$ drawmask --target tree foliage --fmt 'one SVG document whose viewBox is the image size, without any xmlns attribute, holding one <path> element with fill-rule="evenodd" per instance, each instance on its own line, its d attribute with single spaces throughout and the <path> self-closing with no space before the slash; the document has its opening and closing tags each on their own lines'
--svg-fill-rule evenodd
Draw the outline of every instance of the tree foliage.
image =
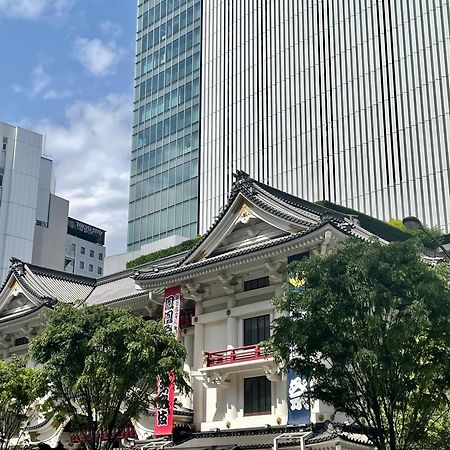
<svg viewBox="0 0 450 450">
<path fill-rule="evenodd" d="M 61 304 L 49 317 L 45 328 L 30 344 L 31 355 L 39 363 L 43 364 L 43 369 L 50 382 L 50 413 L 71 420 L 72 427 L 79 430 L 89 449 L 111 448 L 118 435 L 131 419 L 149 408 L 151 394 L 155 393 L 158 378 L 168 385 L 170 372 L 175 374 L 178 390 L 186 392 L 188 388 L 182 367 L 185 356 L 184 346 L 157 321 L 145 321 L 124 308 L 109 308 L 102 306 L 76 306 Z"/>
<path fill-rule="evenodd" d="M 32 405 L 40 395 L 43 387 L 42 378 L 38 370 L 26 366 L 23 360 L 17 357 L 12 357 L 10 360 L 0 361 L 0 450 L 10 447 L 12 437 L 18 437 L 21 429 L 25 426 L 30 417 L 32 409 Z"/>
<path fill-rule="evenodd" d="M 390 219 L 388 224 L 399 229 L 400 230 L 418 238 L 424 247 L 431 249 L 437 249 L 438 247 L 437 242 L 442 244 L 443 237 L 443 233 L 441 229 L 437 227 L 429 227 L 423 224 L 423 228 L 430 234 L 425 233 L 422 229 L 413 230 L 406 228 L 402 221 L 397 219 Z M 429 235 L 433 236 L 431 239 Z"/>
<path fill-rule="evenodd" d="M 297 274 L 305 280 L 305 289 L 298 293 L 286 284 L 285 296 L 275 302 L 280 311 L 287 311 L 291 314 L 275 320 L 272 343 L 276 359 L 312 380 L 310 395 L 332 405 L 358 423 L 380 450 L 405 450 L 424 440 L 439 409 L 443 408 L 450 380 L 448 355 L 450 347 L 450 295 L 448 285 L 441 272 L 430 267 L 424 262 L 416 241 L 407 241 L 383 246 L 379 243 L 348 240 L 324 258 L 313 257 L 289 267 L 288 272 Z"/>
</svg>

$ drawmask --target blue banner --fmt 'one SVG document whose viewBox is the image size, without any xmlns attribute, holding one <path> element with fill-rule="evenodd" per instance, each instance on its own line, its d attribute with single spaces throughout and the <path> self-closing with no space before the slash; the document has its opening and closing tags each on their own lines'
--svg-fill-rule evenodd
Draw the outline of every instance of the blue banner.
<svg viewBox="0 0 450 450">
<path fill-rule="evenodd" d="M 294 425 L 307 424 L 311 422 L 310 414 L 310 402 L 307 393 L 309 385 L 308 381 L 290 369 L 287 374 L 287 395 L 288 417 L 287 425 Z"/>
</svg>

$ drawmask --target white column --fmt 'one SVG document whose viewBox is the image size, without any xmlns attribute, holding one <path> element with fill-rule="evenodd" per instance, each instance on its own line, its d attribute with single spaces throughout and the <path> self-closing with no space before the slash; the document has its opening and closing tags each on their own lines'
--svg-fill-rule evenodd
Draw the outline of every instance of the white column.
<svg viewBox="0 0 450 450">
<path fill-rule="evenodd" d="M 194 412 L 194 416 L 193 420 L 198 429 L 200 429 L 201 422 L 205 420 L 204 413 L 205 410 L 204 405 L 204 389 L 201 381 L 194 378 L 192 384 L 194 403 L 193 408 Z M 195 371 L 203 366 L 204 336 L 204 325 L 197 322 L 195 323 L 194 338 L 193 370 Z M 201 301 L 195 303 L 195 316 L 198 317 L 203 313 L 203 306 Z"/>
<path fill-rule="evenodd" d="M 228 297 L 227 306 L 228 309 L 227 314 L 229 314 L 227 320 L 227 348 L 233 348 L 238 346 L 238 318 L 231 315 L 231 310 L 236 306 L 236 301 L 235 294 L 233 294 Z"/>
<path fill-rule="evenodd" d="M 184 342 L 184 347 L 185 345 L 187 355 L 186 356 L 186 362 L 189 366 L 192 369 L 194 365 L 194 335 L 192 334 L 187 334 L 183 336 Z"/>
<path fill-rule="evenodd" d="M 232 421 L 236 419 L 237 417 L 238 389 L 238 378 L 236 374 L 230 375 L 230 385 L 227 391 L 227 406 L 226 419 Z M 229 315 L 227 319 L 227 348 L 234 348 L 238 346 L 238 318 L 231 315 Z M 234 293 L 228 297 L 227 307 L 230 312 L 236 306 L 236 298 Z"/>
<path fill-rule="evenodd" d="M 231 374 L 230 377 L 230 385 L 227 390 L 227 406 L 226 419 L 232 421 L 236 419 L 237 417 L 238 392 L 238 378 L 237 374 Z"/>
</svg>

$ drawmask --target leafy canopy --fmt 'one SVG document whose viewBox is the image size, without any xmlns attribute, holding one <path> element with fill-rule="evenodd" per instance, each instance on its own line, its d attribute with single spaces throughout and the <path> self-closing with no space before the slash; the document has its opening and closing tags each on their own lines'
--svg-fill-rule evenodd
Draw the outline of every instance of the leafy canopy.
<svg viewBox="0 0 450 450">
<path fill-rule="evenodd" d="M 305 280 L 305 289 L 297 293 L 286 284 L 285 296 L 275 302 L 280 311 L 289 311 L 290 315 L 275 319 L 272 343 L 276 359 L 312 380 L 311 396 L 333 405 L 339 411 L 345 413 L 360 425 L 380 450 L 410 449 L 425 437 L 437 410 L 442 407 L 449 386 L 450 312 L 450 296 L 446 276 L 425 263 L 415 241 L 408 241 L 383 245 L 379 243 L 348 240 L 324 258 L 315 257 L 296 263 L 288 268 L 288 274 L 296 273 Z"/>
<path fill-rule="evenodd" d="M 397 228 L 402 231 L 418 238 L 424 247 L 431 249 L 437 249 L 438 247 L 437 242 L 442 244 L 443 237 L 443 233 L 441 229 L 437 227 L 429 227 L 423 224 L 423 228 L 427 231 L 429 235 L 422 230 L 422 229 L 413 230 L 409 229 L 405 226 L 401 220 L 396 219 L 392 219 L 387 223 L 390 225 Z M 431 239 L 429 234 L 433 237 Z"/>
<path fill-rule="evenodd" d="M 84 432 L 84 439 L 90 450 L 99 449 L 101 445 L 101 436 L 107 436 L 107 441 L 103 443 L 103 448 L 111 448 L 117 436 L 131 419 L 149 408 L 150 395 L 155 393 L 158 376 L 165 383 L 169 383 L 169 376 L 172 371 L 176 378 L 178 389 L 185 393 L 188 389 L 182 367 L 185 356 L 184 346 L 158 322 L 144 320 L 133 315 L 128 309 L 99 306 L 76 306 L 61 304 L 49 317 L 45 328 L 30 344 L 31 355 L 38 363 L 43 364 L 43 369 L 50 382 L 50 412 L 63 418 L 70 418 L 74 428 Z"/>
<path fill-rule="evenodd" d="M 9 447 L 12 438 L 19 435 L 20 431 L 31 417 L 32 409 L 32 405 L 35 401 L 43 392 L 43 380 L 38 370 L 26 366 L 23 360 L 15 356 L 7 360 L 0 360 L 0 449 L 3 450 Z"/>
</svg>

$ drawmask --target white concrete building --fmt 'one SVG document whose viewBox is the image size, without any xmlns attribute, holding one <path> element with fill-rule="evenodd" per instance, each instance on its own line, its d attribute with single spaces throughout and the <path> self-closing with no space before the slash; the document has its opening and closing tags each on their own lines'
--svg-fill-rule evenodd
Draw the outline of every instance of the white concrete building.
<svg viewBox="0 0 450 450">
<path fill-rule="evenodd" d="M 65 248 L 66 252 L 64 271 L 75 274 L 93 278 L 99 278 L 103 275 L 106 252 L 105 241 L 105 231 L 101 229 L 75 219 L 69 217 L 68 221 Z"/>
<path fill-rule="evenodd" d="M 42 156 L 43 137 L 36 133 L 0 122 L 0 185 L 0 278 L 2 282 L 8 272 L 9 261 L 12 256 L 28 261 L 32 261 L 34 232 L 36 220 L 44 220 L 42 212 L 48 208 L 48 196 L 46 201 L 44 193 L 52 186 L 52 177 L 51 162 Z"/>
<path fill-rule="evenodd" d="M 372 448 L 366 437 L 338 423 L 347 419 L 331 406 L 316 402 L 308 407 L 302 407 L 304 415 L 301 421 L 292 420 L 293 404 L 288 393 L 288 379 L 261 344 L 270 334 L 270 323 L 278 314 L 270 300 L 282 294 L 283 270 L 288 262 L 312 254 L 323 255 L 350 236 L 365 240 L 375 236 L 369 225 L 377 229 L 377 237 L 384 243 L 390 238 L 403 239 L 408 235 L 379 221 L 362 226 L 355 216 L 308 202 L 253 180 L 244 173 L 238 173 L 228 201 L 217 219 L 195 248 L 168 261 L 161 261 L 96 280 L 69 274 L 14 261 L 7 280 L 0 292 L 0 358 L 25 351 L 28 342 L 42 327 L 39 315 L 40 310 L 53 308 L 56 303 L 84 299 L 87 305 L 129 306 L 135 313 L 147 318 L 161 319 L 166 289 L 176 287 L 181 293 L 179 336 L 188 350 L 184 369 L 189 373 L 193 390 L 191 398 L 179 397 L 181 405 L 175 407 L 173 439 L 180 439 L 181 433 L 197 431 L 189 440 L 176 447 L 180 449 L 217 447 L 221 448 L 272 449 L 276 439 L 285 448 L 299 448 L 303 443 L 308 448 L 322 450 L 360 450 Z M 44 442 L 54 447 L 60 440 L 71 449 L 78 444 L 67 423 L 56 429 L 51 422 L 40 418 L 32 423 L 29 436 L 32 443 Z M 167 447 L 169 439 L 156 439 L 153 413 L 132 422 L 137 443 L 158 448 Z"/>
</svg>

